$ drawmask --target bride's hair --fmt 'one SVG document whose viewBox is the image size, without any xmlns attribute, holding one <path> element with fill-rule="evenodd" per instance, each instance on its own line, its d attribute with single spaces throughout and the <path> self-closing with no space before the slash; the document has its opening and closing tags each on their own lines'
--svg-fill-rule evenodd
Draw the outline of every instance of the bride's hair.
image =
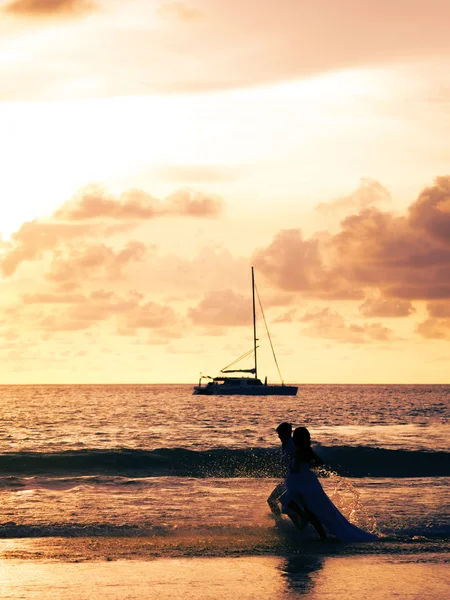
<svg viewBox="0 0 450 600">
<path fill-rule="evenodd" d="M 294 431 L 293 436 L 293 440 L 295 445 L 304 455 L 307 460 L 312 460 L 313 456 L 311 445 L 311 439 L 310 434 L 306 427 L 297 427 Z"/>
</svg>

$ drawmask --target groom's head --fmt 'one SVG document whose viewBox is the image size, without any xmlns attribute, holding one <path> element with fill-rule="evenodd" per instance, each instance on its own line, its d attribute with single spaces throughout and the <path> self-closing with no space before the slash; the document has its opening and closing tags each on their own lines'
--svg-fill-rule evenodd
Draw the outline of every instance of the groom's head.
<svg viewBox="0 0 450 600">
<path fill-rule="evenodd" d="M 286 442 L 290 437 L 291 439 L 292 431 L 292 424 L 286 422 L 282 422 L 276 429 L 278 435 L 280 440 L 282 443 Z"/>
</svg>

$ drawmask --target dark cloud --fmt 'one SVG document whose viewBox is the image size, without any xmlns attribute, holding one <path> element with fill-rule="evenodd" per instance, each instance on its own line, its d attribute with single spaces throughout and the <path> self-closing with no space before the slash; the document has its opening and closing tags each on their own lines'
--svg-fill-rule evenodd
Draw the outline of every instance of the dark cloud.
<svg viewBox="0 0 450 600">
<path fill-rule="evenodd" d="M 448 201 L 450 177 L 439 177 L 433 186 L 425 189 L 403 217 L 372 207 L 367 207 L 341 221 L 340 229 L 336 234 L 322 237 L 317 236 L 304 240 L 300 230 L 280 231 L 269 246 L 254 252 L 254 263 L 273 283 L 282 289 L 322 298 L 355 298 L 364 294 L 371 298 L 374 293 L 386 300 L 395 299 L 407 301 L 449 299 L 450 295 L 450 249 Z M 410 310 L 409 304 L 399 304 L 400 310 Z M 366 307 L 370 311 L 370 300 Z M 385 303 L 383 310 L 389 310 Z"/>
<path fill-rule="evenodd" d="M 254 255 L 253 263 L 260 270 L 274 283 L 279 287 L 288 291 L 303 291 L 313 288 L 321 287 L 322 282 L 326 279 L 328 274 L 323 262 L 318 240 L 304 240 L 300 229 L 292 229 L 290 230 L 283 230 L 278 233 L 271 244 L 265 249 L 257 251 Z"/>
<path fill-rule="evenodd" d="M 433 318 L 429 318 L 417 326 L 416 331 L 423 337 L 429 339 L 441 339 L 450 340 L 450 318 L 445 319 Z"/>
<path fill-rule="evenodd" d="M 66 16 L 74 16 L 83 15 L 97 10 L 97 4 L 89 0 L 13 0 L 4 7 L 5 12 L 13 15 L 29 17 Z"/>
<path fill-rule="evenodd" d="M 404 285 L 392 285 L 386 289 L 386 292 L 393 297 L 400 298 L 418 300 L 429 300 L 450 299 L 450 285 L 436 283 L 433 281 L 433 277 L 439 277 L 441 272 L 444 277 L 444 271 L 434 269 L 432 273 L 427 277 L 422 277 L 423 282 L 418 285 L 414 285 L 414 283 L 407 283 Z M 446 276 L 448 276 L 448 269 Z"/>
<path fill-rule="evenodd" d="M 442 302 L 431 302 L 427 304 L 427 309 L 430 317 L 437 318 L 450 318 L 450 301 L 446 301 Z"/>
<path fill-rule="evenodd" d="M 403 300 L 395 298 L 391 299 L 378 297 L 379 298 L 367 298 L 359 307 L 360 313 L 365 317 L 382 317 L 387 318 L 406 317 L 412 314 L 415 310 L 410 300 Z"/>
<path fill-rule="evenodd" d="M 411 226 L 429 235 L 435 240 L 440 241 L 450 249 L 450 177 L 437 177 L 434 186 L 426 187 L 421 193 L 416 201 L 410 206 L 408 218 Z"/>
<path fill-rule="evenodd" d="M 289 292 L 303 292 L 321 297 L 348 299 L 356 299 L 364 297 L 362 291 L 355 286 L 350 286 L 338 269 L 330 267 L 326 262 L 321 241 L 317 238 L 304 240 L 301 230 L 297 229 L 281 230 L 275 237 L 273 241 L 267 248 L 257 250 L 253 257 L 253 264 L 278 287 Z"/>
<path fill-rule="evenodd" d="M 417 326 L 416 331 L 423 337 L 430 339 L 450 339 L 450 300 L 447 296 L 447 299 L 443 300 L 428 302 L 427 307 L 429 318 L 424 321 Z"/>
</svg>

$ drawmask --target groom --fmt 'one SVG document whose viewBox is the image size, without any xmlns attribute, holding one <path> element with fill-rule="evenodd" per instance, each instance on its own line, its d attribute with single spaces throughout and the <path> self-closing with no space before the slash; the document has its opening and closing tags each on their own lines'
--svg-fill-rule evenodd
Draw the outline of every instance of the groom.
<svg viewBox="0 0 450 600">
<path fill-rule="evenodd" d="M 287 489 L 284 481 L 275 487 L 267 500 L 272 513 L 276 520 L 281 519 L 281 513 L 286 514 L 300 531 L 310 522 L 316 527 L 317 520 L 311 512 L 307 510 L 297 502 L 292 500 L 287 501 Z M 276 429 L 279 438 L 282 444 L 282 456 L 283 474 L 285 478 L 288 476 L 294 460 L 296 448 L 292 434 L 292 424 L 283 421 Z M 313 453 L 317 467 L 323 465 L 323 461 Z M 326 539 L 325 531 L 323 534 L 318 530 L 322 539 Z M 319 521 L 318 526 L 323 527 Z"/>
<path fill-rule="evenodd" d="M 282 445 L 282 456 L 283 477 L 286 478 L 289 472 L 291 464 L 293 460 L 295 452 L 295 445 L 292 436 L 292 423 L 283 422 L 276 429 L 277 433 Z M 280 519 L 282 511 L 280 505 L 283 505 L 282 498 L 286 492 L 286 486 L 284 481 L 277 485 L 267 499 L 271 511 L 276 519 Z M 296 511 L 294 513 L 288 509 L 282 510 L 288 515 L 297 527 L 302 528 L 306 520 L 306 516 L 303 520 L 303 516 Z"/>
</svg>

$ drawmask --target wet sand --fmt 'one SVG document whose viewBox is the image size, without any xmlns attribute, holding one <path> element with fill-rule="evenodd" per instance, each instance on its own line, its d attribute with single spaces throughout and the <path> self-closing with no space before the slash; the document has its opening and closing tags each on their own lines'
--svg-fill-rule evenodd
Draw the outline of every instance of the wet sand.
<svg viewBox="0 0 450 600">
<path fill-rule="evenodd" d="M 395 598 L 413 600 L 447 600 L 450 596 L 450 584 L 448 580 L 448 554 L 433 552 L 406 554 L 376 554 L 329 555 L 325 551 L 278 556 L 194 557 L 159 558 L 145 556 L 145 545 L 137 540 L 117 540 L 111 545 L 110 541 L 92 539 L 62 540 L 48 539 L 0 540 L 0 599 L 77 600 L 100 597 L 115 600 L 173 599 L 270 600 L 298 598 L 312 599 L 381 600 Z"/>
</svg>

